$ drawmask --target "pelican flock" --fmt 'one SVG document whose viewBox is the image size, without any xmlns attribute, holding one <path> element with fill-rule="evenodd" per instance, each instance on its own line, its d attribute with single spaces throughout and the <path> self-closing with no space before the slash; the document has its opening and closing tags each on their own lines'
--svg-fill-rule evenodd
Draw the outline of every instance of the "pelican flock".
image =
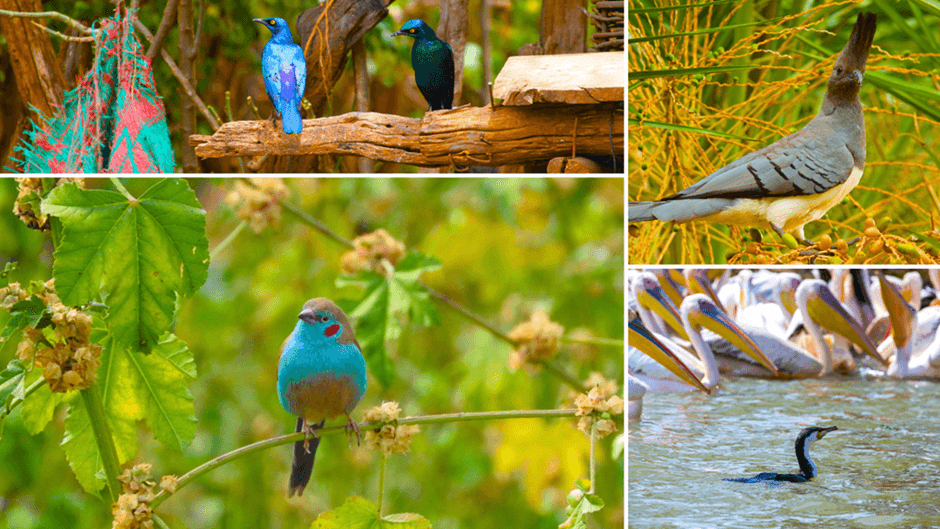
<svg viewBox="0 0 940 529">
<path fill-rule="evenodd" d="M 664 391 L 700 391 L 710 395 L 721 389 L 721 377 L 747 376 L 782 380 L 819 377 L 883 377 L 906 379 L 940 380 L 940 306 L 935 305 L 940 281 L 940 271 L 890 271 L 886 272 L 844 268 L 796 272 L 788 270 L 782 272 L 720 269 L 631 270 L 628 274 L 628 303 L 630 310 L 628 346 L 628 379 L 631 421 L 641 419 L 643 399 Z"/>
</svg>

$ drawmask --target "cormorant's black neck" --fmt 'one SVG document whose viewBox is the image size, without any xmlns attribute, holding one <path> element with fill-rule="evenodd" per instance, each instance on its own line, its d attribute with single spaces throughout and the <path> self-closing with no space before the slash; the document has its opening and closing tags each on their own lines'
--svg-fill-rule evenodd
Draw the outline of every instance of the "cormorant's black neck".
<svg viewBox="0 0 940 529">
<path fill-rule="evenodd" d="M 727 481 L 753 483 L 771 481 L 804 482 L 814 479 L 818 474 L 816 465 L 811 458 L 809 452 L 810 445 L 830 432 L 839 428 L 833 427 L 813 427 L 807 428 L 800 432 L 795 443 L 795 450 L 800 469 L 798 474 L 784 474 L 768 472 L 761 473 L 751 478 L 723 478 Z"/>
<path fill-rule="evenodd" d="M 795 442 L 795 451 L 800 470 L 799 474 L 808 480 L 815 478 L 818 473 L 817 468 L 810 456 L 809 449 L 812 442 L 816 440 L 815 432 L 811 432 L 806 435 L 800 435 Z"/>
</svg>

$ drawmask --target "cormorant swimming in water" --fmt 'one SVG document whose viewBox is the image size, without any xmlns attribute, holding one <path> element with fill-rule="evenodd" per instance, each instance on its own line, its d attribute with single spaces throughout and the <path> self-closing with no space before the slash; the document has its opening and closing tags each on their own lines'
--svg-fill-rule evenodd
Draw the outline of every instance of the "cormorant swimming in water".
<svg viewBox="0 0 940 529">
<path fill-rule="evenodd" d="M 778 482 L 784 481 L 789 482 L 808 482 L 817 476 L 817 467 L 810 457 L 809 448 L 814 441 L 821 439 L 828 433 L 838 429 L 835 425 L 830 427 L 808 427 L 801 431 L 796 440 L 795 445 L 796 456 L 800 467 L 800 472 L 795 474 L 764 472 L 750 478 L 722 478 L 727 481 L 746 483 L 755 483 L 767 481 Z"/>
</svg>

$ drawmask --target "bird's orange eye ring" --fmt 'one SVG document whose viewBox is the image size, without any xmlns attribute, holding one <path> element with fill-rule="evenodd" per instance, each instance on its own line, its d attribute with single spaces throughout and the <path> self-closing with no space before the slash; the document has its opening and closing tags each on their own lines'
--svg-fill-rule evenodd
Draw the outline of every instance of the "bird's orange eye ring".
<svg viewBox="0 0 940 529">
<path fill-rule="evenodd" d="M 267 23 L 272 26 L 275 26 L 276 24 L 277 23 L 273 20 L 268 20 Z"/>
<path fill-rule="evenodd" d="M 415 31 L 415 29 L 409 29 L 409 33 L 414 33 Z"/>
</svg>

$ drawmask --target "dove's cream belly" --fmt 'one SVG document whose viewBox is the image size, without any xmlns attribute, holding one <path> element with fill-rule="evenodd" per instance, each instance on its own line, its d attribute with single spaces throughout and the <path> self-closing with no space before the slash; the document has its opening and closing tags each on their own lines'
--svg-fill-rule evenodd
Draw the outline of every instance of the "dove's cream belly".
<svg viewBox="0 0 940 529">
<path fill-rule="evenodd" d="M 848 179 L 843 183 L 820 194 L 802 196 L 754 199 L 738 198 L 732 206 L 718 213 L 700 218 L 704 220 L 724 224 L 762 227 L 766 229 L 772 229 L 772 224 L 789 233 L 796 233 L 799 240 L 804 238 L 802 229 L 805 224 L 818 219 L 839 202 L 857 185 L 864 170 L 854 167 Z"/>
</svg>

